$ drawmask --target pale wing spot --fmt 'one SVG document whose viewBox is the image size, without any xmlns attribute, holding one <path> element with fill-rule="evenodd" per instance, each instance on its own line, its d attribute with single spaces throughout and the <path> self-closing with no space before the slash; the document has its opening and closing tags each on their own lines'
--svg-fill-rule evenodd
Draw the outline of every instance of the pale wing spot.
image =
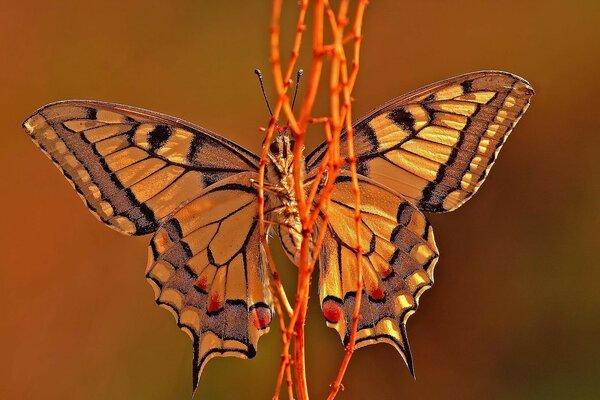
<svg viewBox="0 0 600 400">
<path fill-rule="evenodd" d="M 453 99 L 463 94 L 465 92 L 464 91 L 461 85 L 453 85 L 442 89 L 435 93 L 435 100 L 438 101 L 448 100 Z"/>
<path fill-rule="evenodd" d="M 259 265 L 247 265 L 248 272 L 247 277 L 247 284 L 248 300 L 250 304 L 264 301 L 265 285 L 266 284 L 262 277 L 262 273 L 259 269 Z"/>
<path fill-rule="evenodd" d="M 376 326 L 376 333 L 381 334 L 385 334 L 390 335 L 396 337 L 400 337 L 400 332 L 398 324 L 396 321 L 390 318 L 383 318 Z M 394 345 L 396 343 L 391 343 Z"/>
<path fill-rule="evenodd" d="M 503 107 L 509 109 L 515 107 L 517 104 L 517 100 L 514 96 L 510 95 L 508 96 L 507 96 L 503 104 Z"/>
<path fill-rule="evenodd" d="M 407 226 L 410 231 L 422 236 L 424 235 L 427 224 L 425 217 L 422 213 L 418 213 L 414 212 L 416 213 L 412 213 L 411 218 Z"/>
<path fill-rule="evenodd" d="M 390 242 L 386 240 L 377 240 L 375 250 L 377 254 L 378 254 L 382 257 L 387 260 L 392 260 L 393 257 L 396 250 L 396 246 Z"/>
<path fill-rule="evenodd" d="M 107 110 L 103 110 L 99 109 L 96 113 L 96 120 L 106 123 L 115 124 L 121 123 L 125 123 L 129 122 L 127 116 L 123 114 Z"/>
<path fill-rule="evenodd" d="M 349 246 L 355 247 L 357 243 L 355 230 L 354 226 L 342 224 L 335 224 L 335 232 L 342 242 L 347 244 Z M 346 207 L 336 206 L 336 215 L 331 214 L 330 218 L 342 219 L 353 218 L 354 212 L 352 209 Z M 371 234 L 364 222 L 360 227 L 361 231 L 361 247 L 364 249 L 369 249 Z"/>
<path fill-rule="evenodd" d="M 478 92 L 473 92 L 465 94 L 456 98 L 455 100 L 467 101 L 482 104 L 486 104 L 496 96 L 497 92 L 491 91 L 480 91 Z"/>
<path fill-rule="evenodd" d="M 471 116 L 476 112 L 478 105 L 474 103 L 463 102 L 459 101 L 450 101 L 444 101 L 436 102 L 429 104 L 429 107 L 434 110 L 452 113 L 465 116 Z"/>
<path fill-rule="evenodd" d="M 504 125 L 495 124 L 491 123 L 492 124 L 489 124 L 487 129 L 484 135 L 495 140 L 498 140 L 502 138 L 506 133 L 508 129 L 508 127 Z"/>
<path fill-rule="evenodd" d="M 400 315 L 406 310 L 414 307 L 415 303 L 412 297 L 412 296 L 405 294 L 401 294 L 396 297 L 394 305 L 394 310 L 395 314 Z"/>
<path fill-rule="evenodd" d="M 479 176 L 487 169 L 489 160 L 488 158 L 484 158 L 481 156 L 474 156 L 469 166 L 470 171 Z"/>
<path fill-rule="evenodd" d="M 195 171 L 190 171 L 179 178 L 172 184 L 155 196 L 147 201 L 147 205 L 152 209 L 156 218 L 160 220 L 168 215 L 185 203 L 189 201 L 189 199 L 198 197 L 202 192 L 201 178 L 202 174 Z"/>
<path fill-rule="evenodd" d="M 93 128 L 105 125 L 105 122 L 96 120 L 84 119 L 74 119 L 67 121 L 63 122 L 63 125 L 68 129 L 75 132 L 79 132 Z"/>
<path fill-rule="evenodd" d="M 439 164 L 435 162 L 405 151 L 398 149 L 390 152 L 385 155 L 396 165 L 420 177 L 431 181 L 435 180 L 439 166 Z"/>
<path fill-rule="evenodd" d="M 159 301 L 167 304 L 174 307 L 178 310 L 182 309 L 184 299 L 182 294 L 178 290 L 170 288 L 164 289 L 159 297 Z"/>
<path fill-rule="evenodd" d="M 223 217 L 232 213 L 242 207 L 255 201 L 255 195 L 247 192 L 235 191 L 233 196 L 231 191 L 222 191 L 211 192 L 192 201 L 176 213 L 175 217 L 179 220 L 184 237 L 201 226 L 218 221 Z"/>
<path fill-rule="evenodd" d="M 160 170 L 132 186 L 130 189 L 134 196 L 140 202 L 144 202 L 153 197 L 159 193 L 179 177 L 184 172 L 184 168 L 176 166 L 170 166 Z"/>
<path fill-rule="evenodd" d="M 73 170 L 77 169 L 81 169 L 81 165 L 77 159 L 71 154 L 67 154 L 63 156 L 63 161 L 65 165 L 66 169 L 73 169 Z"/>
<path fill-rule="evenodd" d="M 377 151 L 383 151 L 392 147 L 405 140 L 411 133 L 410 131 L 404 130 L 400 127 L 392 122 L 387 116 L 387 114 L 382 114 L 372 120 L 369 124 L 376 133 L 379 146 Z"/>
<path fill-rule="evenodd" d="M 338 298 L 343 298 L 343 292 L 342 290 L 340 270 L 337 266 L 333 265 L 324 265 L 320 272 L 319 278 L 319 282 L 321 289 L 321 293 L 327 293 Z M 338 244 L 331 235 L 331 233 L 327 232 L 323 241 L 322 254 L 327 254 L 332 258 L 337 260 L 338 248 L 337 249 Z"/>
<path fill-rule="evenodd" d="M 130 234 L 136 233 L 136 229 L 135 224 L 134 224 L 128 219 L 124 217 L 120 216 L 117 216 L 110 219 L 109 223 L 113 225 L 123 232 Z"/>
<path fill-rule="evenodd" d="M 471 172 L 466 172 L 463 176 L 461 180 L 461 188 L 464 190 L 470 190 L 478 183 L 480 176 Z"/>
<path fill-rule="evenodd" d="M 246 235 L 237 234 L 240 228 L 238 220 L 251 220 L 257 213 L 257 208 L 253 205 L 248 205 L 234 214 L 234 215 L 227 218 L 222 222 L 214 241 L 220 245 L 211 247 L 212 254 L 217 265 L 221 265 L 229 260 L 239 251 L 246 239 Z"/>
<path fill-rule="evenodd" d="M 435 254 L 427 244 L 423 243 L 413 247 L 410 254 L 418 263 L 422 264 L 426 264 Z"/>
<path fill-rule="evenodd" d="M 152 240 L 154 247 L 158 253 L 163 253 L 167 251 L 171 247 L 173 243 L 170 238 L 166 230 L 162 229 L 155 234 Z"/>
<path fill-rule="evenodd" d="M 369 174 L 371 178 L 388 187 L 394 187 L 402 184 L 402 191 L 403 195 L 411 199 L 418 200 L 421 198 L 423 189 L 427 186 L 428 182 L 427 180 L 417 176 L 403 169 L 392 170 L 393 165 L 389 162 L 380 158 L 376 158 L 369 162 L 369 166 L 371 167 L 373 172 Z"/>
<path fill-rule="evenodd" d="M 208 259 L 208 255 L 206 250 L 202 250 L 204 251 L 200 251 L 187 261 L 187 264 L 199 277 L 202 272 L 210 263 Z M 206 246 L 198 245 L 193 245 L 190 239 L 189 245 L 195 248 L 206 248 Z M 203 228 L 207 230 L 212 230 L 216 232 L 216 225 L 209 227 Z M 211 239 L 213 234 L 205 233 L 207 242 Z"/>
<path fill-rule="evenodd" d="M 441 164 L 445 164 L 449 159 L 453 149 L 447 145 L 432 143 L 428 141 L 418 139 L 414 139 L 403 144 L 401 148 L 405 150 Z"/>
<path fill-rule="evenodd" d="M 167 159 L 172 162 L 177 163 L 184 164 L 188 162 L 188 155 L 190 152 L 191 143 L 194 137 L 190 132 L 179 128 L 174 128 L 168 139 L 162 146 L 155 150 L 157 154 Z"/>
<path fill-rule="evenodd" d="M 201 327 L 200 317 L 197 309 L 192 308 L 188 307 L 181 313 L 180 321 L 182 324 L 191 327 L 195 331 L 199 331 Z M 193 335 L 190 335 L 192 339 L 193 341 Z"/>
<path fill-rule="evenodd" d="M 109 138 L 96 143 L 94 147 L 96 148 L 97 153 L 104 157 L 119 150 L 121 150 L 129 146 L 130 144 L 127 137 L 124 135 L 119 135 L 121 136 L 113 137 Z"/>
<path fill-rule="evenodd" d="M 417 271 L 411 275 L 405 280 L 411 292 L 415 292 L 415 291 L 425 285 L 428 285 L 431 281 L 429 277 L 425 271 Z"/>
<path fill-rule="evenodd" d="M 228 267 L 227 281 L 226 286 L 226 290 L 228 298 L 241 299 L 246 298 L 246 282 L 244 266 L 244 262 L 243 255 L 239 254 L 231 262 Z"/>
<path fill-rule="evenodd" d="M 148 157 L 148 153 L 141 149 L 133 147 L 116 152 L 110 155 L 105 158 L 105 162 L 112 171 L 117 171 L 130 165 L 136 162 Z"/>
<path fill-rule="evenodd" d="M 414 119 L 414 128 L 417 132 L 422 129 L 429 124 L 430 120 L 429 119 L 429 115 L 426 109 L 420 105 L 416 104 L 411 104 L 404 107 L 404 110 L 410 113 Z"/>
<path fill-rule="evenodd" d="M 433 126 L 437 126 L 454 129 L 454 130 L 461 131 L 464 129 L 468 121 L 468 117 L 466 116 L 446 113 L 439 112 L 434 113 L 434 118 L 431 122 Z"/>
<path fill-rule="evenodd" d="M 97 186 L 90 183 L 90 184 L 86 185 L 82 185 L 80 188 L 84 194 L 94 200 L 98 200 L 101 199 L 101 193 L 98 187 Z"/>
<path fill-rule="evenodd" d="M 88 172 L 77 162 L 73 167 L 73 171 L 71 175 L 74 181 L 76 181 L 81 184 L 86 184 L 90 182 L 91 178 Z"/>
<path fill-rule="evenodd" d="M 110 203 L 109 203 L 105 201 L 102 201 L 98 203 L 96 211 L 97 211 L 100 217 L 104 220 L 108 219 L 109 217 L 113 215 L 113 209 Z"/>
<path fill-rule="evenodd" d="M 384 217 L 377 215 L 372 215 L 368 213 L 363 212 L 362 219 L 363 223 L 365 223 L 373 233 L 381 238 L 387 238 L 391 229 L 396 225 L 395 216 L 391 217 Z"/>
<path fill-rule="evenodd" d="M 466 197 L 468 193 L 462 190 L 456 190 L 451 192 L 446 196 L 446 197 L 443 202 L 443 207 L 447 210 L 451 210 L 457 207 Z"/>
<path fill-rule="evenodd" d="M 135 131 L 134 136 L 134 143 L 138 146 L 144 149 L 149 150 L 153 148 L 148 141 L 148 134 L 156 128 L 156 124 L 152 123 L 146 123 L 138 126 Z"/>
<path fill-rule="evenodd" d="M 46 124 L 44 129 L 39 132 L 38 138 L 39 140 L 54 141 L 60 141 L 59 137 L 58 136 L 53 129 L 52 129 L 47 125 Z"/>
<path fill-rule="evenodd" d="M 149 274 L 151 276 L 159 281 L 164 284 L 165 283 L 172 278 L 173 274 L 174 274 L 174 270 L 173 266 L 168 263 L 163 261 L 159 261 L 153 266 Z"/>
<path fill-rule="evenodd" d="M 202 336 L 202 338 L 200 342 L 200 348 L 207 349 L 217 348 L 221 348 L 222 347 L 222 343 L 220 338 L 216 336 L 213 332 L 207 331 Z"/>
<path fill-rule="evenodd" d="M 87 141 L 93 143 L 115 136 L 128 132 L 131 128 L 131 124 L 115 124 L 111 125 L 104 125 L 84 131 L 84 136 Z"/>
<path fill-rule="evenodd" d="M 449 146 L 455 146 L 460 136 L 460 132 L 454 129 L 432 125 L 430 125 L 419 131 L 417 137 L 433 142 L 443 144 Z"/>
<path fill-rule="evenodd" d="M 356 254 L 351 250 L 345 247 L 341 247 L 341 265 L 343 266 L 342 271 L 342 291 L 345 293 L 352 292 L 356 292 L 357 288 L 356 261 Z"/>
<path fill-rule="evenodd" d="M 162 160 L 154 158 L 148 158 L 138 162 L 137 162 L 114 173 L 121 182 L 124 187 L 130 187 L 136 183 L 151 175 L 166 165 L 166 162 Z"/>
<path fill-rule="evenodd" d="M 496 151 L 496 147 L 497 147 L 496 143 L 485 138 L 482 138 L 480 141 L 477 149 L 478 153 L 486 157 L 487 158 Z"/>
</svg>

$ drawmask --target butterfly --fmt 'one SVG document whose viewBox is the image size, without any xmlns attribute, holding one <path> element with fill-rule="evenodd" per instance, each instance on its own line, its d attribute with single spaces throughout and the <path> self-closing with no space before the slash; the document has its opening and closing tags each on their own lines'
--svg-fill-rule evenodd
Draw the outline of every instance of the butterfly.
<svg viewBox="0 0 600 400">
<path fill-rule="evenodd" d="M 274 311 L 268 286 L 269 272 L 258 228 L 257 184 L 260 157 L 206 129 L 174 117 L 129 106 L 96 101 L 70 100 L 47 104 L 23 123 L 34 142 L 51 158 L 96 217 L 111 228 L 128 235 L 151 235 L 146 278 L 153 288 L 157 303 L 173 313 L 179 327 L 191 337 L 193 344 L 193 385 L 196 389 L 203 368 L 212 357 L 231 356 L 251 359 L 256 353 L 258 338 L 269 330 Z M 432 285 L 438 254 L 432 229 L 423 212 L 450 212 L 469 200 L 484 181 L 509 134 L 528 107 L 534 91 L 526 80 L 506 72 L 482 71 L 462 75 L 418 89 L 378 107 L 353 124 L 359 186 L 361 193 L 361 266 L 364 283 L 356 347 L 385 341 L 398 349 L 412 373 L 413 365 L 406 330 L 406 320 L 416 311 L 421 294 Z M 335 179 L 327 213 L 323 245 L 319 255 L 319 300 L 327 325 L 337 330 L 345 344 L 349 339 L 357 287 L 356 237 L 351 176 L 347 164 Z M 277 223 L 268 225 L 280 238 L 286 252 L 294 261 L 301 242 L 294 192 L 289 183 L 294 143 L 288 135 L 282 132 L 270 143 L 265 185 L 266 219 Z M 322 143 L 304 159 L 306 181 L 313 179 L 328 147 Z M 342 132 L 340 146 L 343 159 L 348 157 L 346 132 Z"/>
</svg>

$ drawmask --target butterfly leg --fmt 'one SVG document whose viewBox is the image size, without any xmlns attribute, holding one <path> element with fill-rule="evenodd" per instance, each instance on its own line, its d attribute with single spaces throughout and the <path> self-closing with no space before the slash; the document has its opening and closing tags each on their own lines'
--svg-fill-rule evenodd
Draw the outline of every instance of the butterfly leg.
<svg viewBox="0 0 600 400">
<path fill-rule="evenodd" d="M 263 189 L 264 191 L 275 195 L 279 197 L 284 196 L 287 194 L 286 189 L 281 186 L 268 183 L 263 183 Z M 258 181 L 254 179 L 250 179 L 251 185 L 256 188 L 259 188 L 260 186 Z"/>
</svg>

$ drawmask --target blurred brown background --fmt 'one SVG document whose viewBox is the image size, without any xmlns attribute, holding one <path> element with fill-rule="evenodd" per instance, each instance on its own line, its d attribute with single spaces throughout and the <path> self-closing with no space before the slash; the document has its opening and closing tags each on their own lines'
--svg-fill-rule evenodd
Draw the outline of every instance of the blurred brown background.
<svg viewBox="0 0 600 400">
<path fill-rule="evenodd" d="M 373 0 L 367 9 L 361 71 L 355 94 L 355 116 L 413 88 L 462 73 L 483 69 L 501 69 L 526 77 L 537 91 L 531 107 L 507 143 L 493 172 L 476 198 L 455 213 L 431 216 L 441 254 L 434 288 L 425 294 L 419 311 L 408 324 L 418 380 L 412 380 L 399 355 L 388 345 L 373 346 L 357 351 L 348 373 L 341 399 L 584 399 L 600 397 L 600 266 L 598 262 L 600 187 L 599 177 L 600 5 L 597 1 L 416 1 Z M 76 1 L 5 2 L 0 13 L 0 163 L 2 223 L 0 281 L 0 399 L 188 399 L 191 392 L 191 344 L 167 312 L 157 307 L 144 277 L 147 238 L 127 238 L 102 226 L 90 215 L 62 176 L 21 130 L 20 123 L 42 104 L 61 99 L 84 98 L 126 103 L 182 117 L 216 131 L 256 152 L 262 140 L 257 128 L 267 123 L 267 114 L 252 70 L 261 66 L 273 95 L 268 65 L 267 27 L 271 2 L 109 1 L 91 3 Z M 262 339 L 255 360 L 216 359 L 204 370 L 197 398 L 271 398 L 280 351 L 277 325 Z M 308 372 L 312 398 L 323 398 L 343 352 L 336 331 L 327 329 L 315 303 L 308 321 Z M 295 18 L 295 2 L 288 0 L 283 43 L 289 45 Z M 294 271 L 280 256 L 282 269 Z"/>
</svg>

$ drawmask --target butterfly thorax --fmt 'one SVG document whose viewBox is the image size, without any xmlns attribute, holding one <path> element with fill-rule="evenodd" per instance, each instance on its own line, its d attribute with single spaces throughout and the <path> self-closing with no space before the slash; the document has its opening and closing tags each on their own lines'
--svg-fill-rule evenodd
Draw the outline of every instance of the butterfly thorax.
<svg viewBox="0 0 600 400">
<path fill-rule="evenodd" d="M 302 225 L 300 219 L 294 180 L 293 167 L 294 141 L 285 133 L 277 136 L 270 146 L 269 156 L 270 162 L 267 167 L 265 190 L 269 193 L 269 213 L 268 218 L 277 226 L 285 251 L 293 262 L 297 262 L 297 258 L 299 254 L 302 241 Z M 300 171 L 304 170 L 303 164 Z"/>
</svg>

